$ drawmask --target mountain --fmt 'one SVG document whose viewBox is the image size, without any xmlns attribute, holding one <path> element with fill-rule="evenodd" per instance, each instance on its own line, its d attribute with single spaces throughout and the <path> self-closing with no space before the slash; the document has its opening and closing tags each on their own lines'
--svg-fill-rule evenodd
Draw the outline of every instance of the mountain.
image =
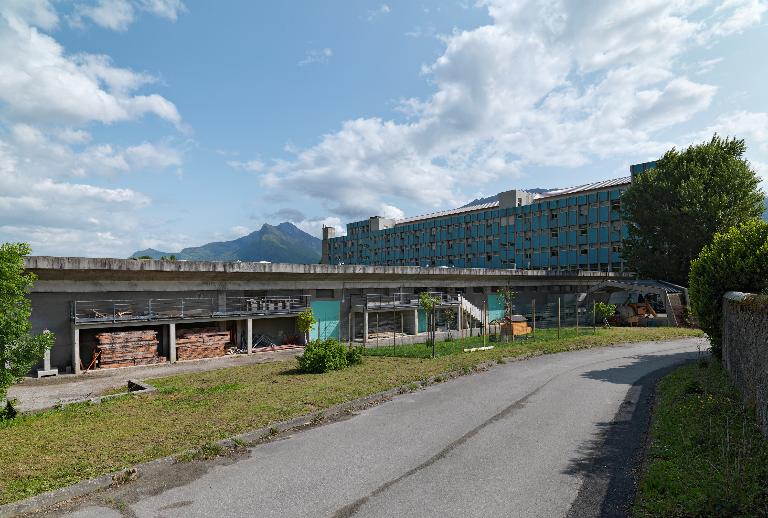
<svg viewBox="0 0 768 518">
<path fill-rule="evenodd" d="M 498 201 L 498 194 L 487 197 L 479 198 L 474 200 L 460 207 L 460 208 L 464 208 Z M 533 188 L 531 189 L 524 189 L 525 191 L 537 194 L 541 194 L 549 191 L 554 189 Z"/>
<path fill-rule="evenodd" d="M 263 261 L 289 263 L 316 264 L 320 259 L 322 240 L 310 235 L 288 222 L 283 222 L 276 226 L 265 224 L 260 229 L 240 238 L 231 241 L 213 242 L 201 246 L 185 248 L 179 252 L 165 252 L 154 249 L 148 249 L 135 252 L 130 258 L 146 256 L 156 259 L 166 256 L 174 255 L 180 260 L 253 261 Z"/>
</svg>

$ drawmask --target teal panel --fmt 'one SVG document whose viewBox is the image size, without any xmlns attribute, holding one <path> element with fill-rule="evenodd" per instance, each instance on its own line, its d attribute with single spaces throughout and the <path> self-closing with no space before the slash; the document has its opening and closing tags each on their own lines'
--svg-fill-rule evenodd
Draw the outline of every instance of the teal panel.
<svg viewBox="0 0 768 518">
<path fill-rule="evenodd" d="M 502 297 L 497 294 L 489 294 L 488 297 L 488 322 L 500 319 L 504 317 L 504 308 L 503 301 Z"/>
<path fill-rule="evenodd" d="M 311 302 L 311 308 L 318 323 L 313 326 L 310 332 L 310 339 L 319 339 L 334 338 L 339 339 L 340 327 L 340 300 L 316 300 Z"/>
<path fill-rule="evenodd" d="M 427 330 L 427 322 L 426 313 L 424 309 L 418 309 L 418 324 L 417 328 L 419 333 L 425 333 Z"/>
</svg>

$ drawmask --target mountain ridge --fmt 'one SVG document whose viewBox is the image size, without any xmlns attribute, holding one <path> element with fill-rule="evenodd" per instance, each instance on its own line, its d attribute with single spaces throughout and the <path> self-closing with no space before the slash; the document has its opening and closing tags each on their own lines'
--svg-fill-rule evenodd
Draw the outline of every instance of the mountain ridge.
<svg viewBox="0 0 768 518">
<path fill-rule="evenodd" d="M 315 264 L 320 260 L 322 241 L 298 228 L 290 222 L 284 222 L 277 225 L 263 224 L 261 228 L 247 235 L 228 241 L 217 241 L 198 246 L 187 247 L 178 252 L 169 252 L 151 248 L 134 252 L 129 258 L 149 257 L 155 259 L 172 256 L 179 260 L 224 261 L 263 261 L 302 264 Z"/>
</svg>

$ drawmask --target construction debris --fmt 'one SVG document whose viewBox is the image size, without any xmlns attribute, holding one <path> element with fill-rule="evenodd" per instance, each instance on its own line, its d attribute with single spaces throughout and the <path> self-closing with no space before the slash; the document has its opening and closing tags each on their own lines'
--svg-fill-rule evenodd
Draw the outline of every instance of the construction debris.
<svg viewBox="0 0 768 518">
<path fill-rule="evenodd" d="M 178 331 L 176 340 L 177 360 L 184 360 L 210 358 L 225 356 L 227 353 L 227 347 L 230 341 L 230 332 L 216 329 L 184 329 Z"/>
<path fill-rule="evenodd" d="M 119 331 L 98 333 L 95 337 L 98 343 L 94 356 L 100 368 L 111 368 L 164 363 L 168 360 L 159 354 L 159 341 L 155 330 L 134 330 L 132 331 Z"/>
</svg>

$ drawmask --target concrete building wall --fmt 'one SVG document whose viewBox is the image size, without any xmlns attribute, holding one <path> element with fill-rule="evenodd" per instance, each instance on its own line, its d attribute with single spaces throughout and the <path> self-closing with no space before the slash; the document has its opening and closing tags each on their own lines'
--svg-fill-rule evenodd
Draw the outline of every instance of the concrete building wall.
<svg viewBox="0 0 768 518">
<path fill-rule="evenodd" d="M 501 287 L 508 286 L 519 292 L 520 302 L 559 291 L 585 291 L 608 277 L 619 277 L 618 274 L 594 274 L 582 272 L 566 275 L 535 271 L 518 272 L 490 269 L 460 269 L 354 266 L 302 265 L 244 263 L 139 261 L 134 260 L 30 257 L 25 259 L 27 268 L 39 277 L 31 292 L 33 332 L 48 329 L 56 335 L 56 342 L 51 354 L 51 365 L 62 370 L 73 366 L 74 329 L 113 328 L 109 321 L 93 324 L 74 324 L 72 309 L 75 301 L 132 301 L 140 305 L 152 300 L 163 299 L 210 300 L 217 311 L 225 308 L 228 297 L 305 296 L 318 301 L 339 301 L 338 334 L 346 341 L 352 323 L 351 312 L 366 294 L 380 294 L 386 298 L 401 292 L 417 294 L 423 291 L 438 291 L 449 294 L 463 293 L 466 298 L 479 307 L 489 294 Z M 252 318 L 253 335 L 268 334 L 278 340 L 295 333 L 295 316 L 274 318 Z M 223 314 L 215 319 L 223 328 L 236 330 L 238 336 L 243 334 L 245 315 L 229 316 Z M 121 322 L 119 326 L 168 325 L 154 322 Z M 362 334 L 362 314 L 357 314 L 354 322 L 358 335 Z M 409 313 L 404 316 L 406 327 L 413 328 L 413 316 Z M 89 358 L 85 344 L 79 353 L 85 364 Z M 168 336 L 163 328 L 161 336 Z"/>
</svg>

